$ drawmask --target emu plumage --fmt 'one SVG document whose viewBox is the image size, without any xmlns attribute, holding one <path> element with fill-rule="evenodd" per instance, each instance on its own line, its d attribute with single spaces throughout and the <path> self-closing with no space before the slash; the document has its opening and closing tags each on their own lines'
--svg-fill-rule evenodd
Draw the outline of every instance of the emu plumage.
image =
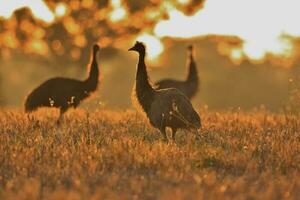
<svg viewBox="0 0 300 200">
<path fill-rule="evenodd" d="M 177 129 L 197 129 L 201 127 L 201 122 L 200 118 L 198 114 L 193 107 L 189 100 L 182 92 L 177 89 L 173 88 L 161 89 L 154 89 L 149 81 L 145 63 L 145 58 L 146 50 L 144 44 L 137 41 L 133 47 L 128 50 L 135 51 L 139 53 L 139 59 L 137 67 L 136 79 L 135 88 L 136 97 L 143 110 L 146 114 L 152 126 L 159 129 L 165 140 L 168 140 L 166 133 L 166 127 L 170 127 L 172 130 L 172 139 L 175 140 L 175 136 Z"/>
<path fill-rule="evenodd" d="M 171 88 L 175 88 L 179 90 L 183 93 L 190 99 L 194 97 L 198 91 L 200 82 L 197 70 L 196 62 L 195 62 L 193 54 L 193 47 L 191 44 L 188 48 L 188 75 L 185 81 L 176 80 L 170 79 L 164 79 L 159 81 L 155 83 L 155 86 L 159 89 Z"/>
<path fill-rule="evenodd" d="M 50 79 L 46 81 L 32 91 L 27 97 L 25 104 L 25 112 L 31 112 L 41 107 L 55 107 L 60 109 L 60 118 L 69 108 L 73 107 L 75 108 L 85 99 L 93 92 L 97 89 L 99 76 L 99 72 L 97 60 L 97 52 L 99 51 L 99 47 L 96 43 L 93 47 L 92 58 L 92 62 L 91 60 L 89 75 L 87 79 L 82 81 L 74 79 L 64 78 L 59 77 Z"/>
</svg>

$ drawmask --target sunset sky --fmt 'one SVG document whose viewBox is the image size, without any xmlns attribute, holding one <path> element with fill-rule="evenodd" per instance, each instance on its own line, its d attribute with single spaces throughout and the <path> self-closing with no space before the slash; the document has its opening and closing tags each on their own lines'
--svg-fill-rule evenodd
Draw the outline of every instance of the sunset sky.
<svg viewBox="0 0 300 200">
<path fill-rule="evenodd" d="M 179 9 L 193 2 L 190 0 L 179 0 L 175 1 L 161 1 L 159 10 L 145 10 L 145 15 L 158 16 L 163 12 L 167 14 L 166 18 L 159 17 L 155 24 L 136 36 L 136 39 L 146 42 L 150 59 L 154 59 L 160 55 L 163 50 L 164 46 L 163 38 L 167 37 L 177 39 L 186 39 L 196 37 L 203 37 L 212 35 L 219 36 L 227 36 L 236 37 L 241 40 L 241 44 L 227 50 L 226 54 L 233 59 L 238 60 L 248 58 L 252 60 L 259 60 L 263 59 L 269 54 L 278 57 L 289 59 L 294 56 L 294 45 L 293 40 L 300 36 L 300 27 L 297 22 L 300 17 L 298 10 L 300 6 L 300 2 L 296 0 L 287 0 L 283 1 L 275 0 L 228 0 L 224 1 L 214 0 L 206 0 L 203 6 L 190 13 L 185 13 Z M 62 16 L 67 15 L 68 5 L 64 3 L 57 4 L 51 7 L 42 0 L 0 0 L 0 15 L 6 19 L 10 18 L 15 10 L 24 7 L 28 7 L 31 11 L 34 17 L 48 23 L 53 23 Z M 109 7 L 108 16 L 107 20 L 113 23 L 117 23 L 122 20 L 131 17 L 128 7 L 129 2 L 118 0 L 111 0 Z M 87 5 L 93 1 L 85 0 Z"/>
</svg>

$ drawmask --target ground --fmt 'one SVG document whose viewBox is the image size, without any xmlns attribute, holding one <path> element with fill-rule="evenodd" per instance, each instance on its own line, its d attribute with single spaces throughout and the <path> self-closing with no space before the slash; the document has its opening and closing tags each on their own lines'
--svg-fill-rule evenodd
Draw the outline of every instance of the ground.
<svg viewBox="0 0 300 200">
<path fill-rule="evenodd" d="M 176 143 L 172 142 L 166 143 L 161 140 L 161 135 L 153 129 L 142 115 L 133 111 L 116 111 L 100 110 L 89 112 L 82 110 L 72 110 L 67 113 L 65 120 L 60 126 L 56 126 L 57 111 L 49 109 L 41 110 L 29 117 L 19 110 L 2 109 L 0 113 L 0 199 L 152 199 L 250 199 L 300 199 L 300 121 L 297 117 L 284 114 L 273 114 L 263 110 L 248 112 L 237 111 L 215 112 L 204 110 L 200 110 L 203 125 L 200 140 L 196 140 L 192 133 L 181 131 L 177 134 Z"/>
</svg>

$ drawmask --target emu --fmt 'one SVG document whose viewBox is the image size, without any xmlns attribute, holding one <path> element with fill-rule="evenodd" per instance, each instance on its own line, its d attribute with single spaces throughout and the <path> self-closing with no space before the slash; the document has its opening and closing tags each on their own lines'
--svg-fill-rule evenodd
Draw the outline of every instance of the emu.
<svg viewBox="0 0 300 200">
<path fill-rule="evenodd" d="M 185 81 L 182 81 L 170 79 L 166 79 L 156 82 L 155 85 L 159 89 L 172 88 L 176 88 L 186 95 L 189 99 L 193 98 L 196 94 L 198 90 L 200 81 L 198 76 L 196 63 L 195 62 L 193 54 L 193 46 L 189 45 L 187 49 L 188 49 L 188 64 L 189 68 L 188 71 L 188 75 Z"/>
<path fill-rule="evenodd" d="M 135 51 L 139 53 L 139 58 L 137 66 L 136 78 L 135 85 L 135 93 L 138 103 L 141 105 L 142 109 L 146 114 L 149 120 L 151 125 L 160 130 L 164 140 L 168 141 L 166 133 L 166 127 L 170 127 L 172 131 L 172 138 L 174 141 L 177 129 L 192 129 L 196 130 L 201 127 L 201 121 L 199 116 L 186 96 L 176 88 L 160 89 L 154 89 L 149 80 L 145 63 L 146 49 L 145 45 L 141 42 L 137 42 L 129 51 Z"/>
<path fill-rule="evenodd" d="M 55 107 L 60 109 L 60 114 L 59 118 L 57 122 L 59 122 L 65 112 L 71 107 L 75 108 L 85 99 L 93 92 L 97 89 L 99 76 L 99 72 L 97 60 L 97 53 L 100 49 L 98 45 L 94 43 L 93 48 L 92 57 L 90 65 L 90 69 L 88 78 L 84 81 L 60 77 L 52 78 L 46 81 L 32 91 L 27 97 L 25 101 L 25 112 L 29 113 L 34 111 L 41 107 Z"/>
</svg>

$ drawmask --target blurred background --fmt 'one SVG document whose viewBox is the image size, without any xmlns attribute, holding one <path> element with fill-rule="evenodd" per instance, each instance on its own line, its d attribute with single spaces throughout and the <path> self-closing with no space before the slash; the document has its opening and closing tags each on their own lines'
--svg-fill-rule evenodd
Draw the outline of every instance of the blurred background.
<svg viewBox="0 0 300 200">
<path fill-rule="evenodd" d="M 272 111 L 279 111 L 289 103 L 291 109 L 297 109 L 298 95 L 299 68 L 300 26 L 296 23 L 300 16 L 298 10 L 300 3 L 295 0 L 278 1 L 266 0 L 228 0 L 224 1 L 212 0 L 147 0 L 143 1 L 123 0 L 75 0 L 69 1 L 47 0 L 0 0 L 0 104 L 4 107 L 22 107 L 27 94 L 45 80 L 57 76 L 84 79 L 87 75 L 87 65 L 90 59 L 91 45 L 96 42 L 100 45 L 101 49 L 98 59 L 102 78 L 100 86 L 93 98 L 81 106 L 87 109 L 97 108 L 103 106 L 114 109 L 125 109 L 131 107 L 131 93 L 134 82 L 137 59 L 137 54 L 126 52 L 138 39 L 147 45 L 147 63 L 150 77 L 153 82 L 163 78 L 174 78 L 184 80 L 187 74 L 186 63 L 186 46 L 194 43 L 197 64 L 201 83 L 199 93 L 193 100 L 194 106 L 203 106 L 213 110 L 221 110 L 232 108 L 252 109 L 263 106 Z"/>
</svg>

